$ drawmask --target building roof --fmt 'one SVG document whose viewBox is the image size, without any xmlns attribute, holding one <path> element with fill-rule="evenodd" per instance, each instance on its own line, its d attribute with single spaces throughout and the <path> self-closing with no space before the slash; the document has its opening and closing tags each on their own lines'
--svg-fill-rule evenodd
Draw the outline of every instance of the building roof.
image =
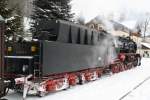
<svg viewBox="0 0 150 100">
<path fill-rule="evenodd" d="M 131 32 L 131 29 L 130 29 L 124 25 L 118 22 L 112 20 L 110 21 L 113 25 L 115 30 L 118 30 L 129 33 Z"/>
<path fill-rule="evenodd" d="M 121 23 L 118 22 L 113 20 L 109 20 L 102 18 L 99 16 L 96 17 L 87 23 L 85 24 L 88 26 L 92 24 L 100 24 L 104 27 L 101 27 L 105 29 L 103 30 L 110 29 L 108 28 L 112 29 L 113 27 L 113 30 L 118 31 L 126 32 L 127 34 L 133 36 L 139 37 L 142 35 L 138 32 L 135 32 L 126 26 Z"/>
<path fill-rule="evenodd" d="M 140 44 L 148 48 L 149 50 L 150 48 L 150 43 L 141 42 L 143 43 Z"/>
<path fill-rule="evenodd" d="M 117 30 L 125 32 L 130 33 L 131 31 L 129 28 L 122 24 L 113 20 L 109 20 L 104 18 L 100 16 L 96 16 L 95 18 L 91 20 L 87 23 L 86 22 L 87 27 L 89 24 L 94 24 L 92 23 L 96 24 L 100 24 L 104 26 L 105 28 L 110 27 L 114 29 L 115 30 Z"/>
<path fill-rule="evenodd" d="M 131 29 L 135 29 L 136 24 L 137 24 L 136 20 L 128 20 L 121 22 L 121 24 Z"/>
</svg>

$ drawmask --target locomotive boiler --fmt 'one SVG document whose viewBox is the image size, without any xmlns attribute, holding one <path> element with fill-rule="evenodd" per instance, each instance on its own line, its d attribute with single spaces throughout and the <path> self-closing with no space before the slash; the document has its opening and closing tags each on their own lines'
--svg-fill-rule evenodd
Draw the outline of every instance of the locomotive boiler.
<svg viewBox="0 0 150 100">
<path fill-rule="evenodd" d="M 18 42 L 7 42 L 5 48 L 5 64 L 4 71 L 5 71 L 4 75 L 6 80 L 11 80 L 12 88 L 16 90 L 23 90 L 23 97 L 25 98 L 28 92 L 40 95 L 41 96 L 45 95 L 47 92 L 54 91 L 62 90 L 74 85 L 78 84 L 82 84 L 89 81 L 95 80 L 105 73 L 110 72 L 117 73 L 131 68 L 140 64 L 140 55 L 135 53 L 137 48 L 136 43 L 131 40 L 130 38 L 126 38 L 118 37 L 119 43 L 117 47 L 115 45 L 113 36 L 109 33 L 105 31 L 98 31 L 88 28 L 84 26 L 65 21 L 59 20 L 46 21 L 42 20 L 37 26 L 37 33 L 33 37 L 33 41 L 25 41 L 20 39 Z"/>
</svg>

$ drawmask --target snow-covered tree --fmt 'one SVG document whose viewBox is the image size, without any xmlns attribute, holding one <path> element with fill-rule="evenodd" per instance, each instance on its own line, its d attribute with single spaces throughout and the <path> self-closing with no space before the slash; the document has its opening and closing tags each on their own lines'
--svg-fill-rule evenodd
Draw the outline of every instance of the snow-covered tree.
<svg viewBox="0 0 150 100">
<path fill-rule="evenodd" d="M 56 19 L 60 19 L 64 20 L 71 21 L 73 17 L 73 14 L 71 12 L 70 0 L 36 0 L 33 2 L 34 8 L 34 12 L 32 16 L 33 22 L 31 26 L 31 29 L 34 34 L 36 33 L 36 25 L 38 25 L 39 21 L 43 19 L 46 20 Z"/>
<path fill-rule="evenodd" d="M 9 40 L 11 38 L 15 40 L 14 38 L 20 34 L 21 35 L 23 27 L 22 28 L 21 13 L 19 8 L 18 10 L 18 5 L 16 5 L 16 7 L 10 9 L 9 7 L 8 9 L 8 0 L 0 0 L 0 14 L 5 20 L 6 25 L 6 29 L 5 36 L 6 40 Z M 15 14 L 14 12 L 15 10 Z"/>
<path fill-rule="evenodd" d="M 9 18 L 11 14 L 12 10 L 7 8 L 7 6 L 6 8 L 8 0 L 0 0 L 0 12 L 1 16 L 5 18 Z"/>
<path fill-rule="evenodd" d="M 12 10 L 7 8 L 7 6 L 6 8 L 8 0 L 0 0 L 0 15 L 5 19 L 11 18 L 10 17 L 12 13 Z M 5 37 L 7 35 L 6 39 L 7 38 L 9 34 L 10 37 L 10 34 L 8 32 L 10 29 L 8 26 L 7 24 L 7 30 L 6 28 Z"/>
</svg>

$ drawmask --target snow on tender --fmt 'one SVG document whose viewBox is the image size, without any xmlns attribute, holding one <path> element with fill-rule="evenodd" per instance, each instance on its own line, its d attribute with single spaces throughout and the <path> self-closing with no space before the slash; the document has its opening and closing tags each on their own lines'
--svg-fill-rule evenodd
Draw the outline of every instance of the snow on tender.
<svg viewBox="0 0 150 100">
<path fill-rule="evenodd" d="M 50 93 L 46 96 L 41 98 L 36 96 L 28 96 L 27 100 L 68 100 L 118 100 L 127 93 L 135 88 L 135 86 L 136 86 L 148 77 L 150 76 L 150 59 L 148 58 L 143 58 L 142 61 L 142 65 L 140 66 L 127 71 L 112 75 L 106 75 L 101 78 L 98 80 L 81 85 L 75 86 L 70 89 L 63 91 L 62 91 L 55 93 Z M 150 96 L 149 94 L 150 92 L 150 80 L 147 81 L 141 85 L 136 89 L 129 94 L 123 99 L 121 100 L 149 100 Z M 9 100 L 20 100 L 22 96 L 21 94 L 16 93 L 13 92 L 6 96 Z"/>
</svg>

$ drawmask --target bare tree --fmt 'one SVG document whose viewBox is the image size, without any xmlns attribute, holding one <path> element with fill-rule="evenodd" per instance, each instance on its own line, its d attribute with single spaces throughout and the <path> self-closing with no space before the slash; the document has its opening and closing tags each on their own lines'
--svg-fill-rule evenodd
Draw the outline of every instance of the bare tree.
<svg viewBox="0 0 150 100">
<path fill-rule="evenodd" d="M 146 16 L 142 21 L 138 21 L 135 27 L 136 32 L 144 34 L 143 35 L 145 40 L 146 34 L 147 32 L 149 27 L 150 21 L 150 16 Z"/>
<path fill-rule="evenodd" d="M 148 29 L 148 25 L 150 24 L 150 17 L 147 17 L 143 23 L 143 30 L 144 38 L 145 40 L 146 33 Z"/>
<path fill-rule="evenodd" d="M 137 23 L 135 27 L 135 32 L 141 33 L 142 31 L 142 23 Z"/>
</svg>

